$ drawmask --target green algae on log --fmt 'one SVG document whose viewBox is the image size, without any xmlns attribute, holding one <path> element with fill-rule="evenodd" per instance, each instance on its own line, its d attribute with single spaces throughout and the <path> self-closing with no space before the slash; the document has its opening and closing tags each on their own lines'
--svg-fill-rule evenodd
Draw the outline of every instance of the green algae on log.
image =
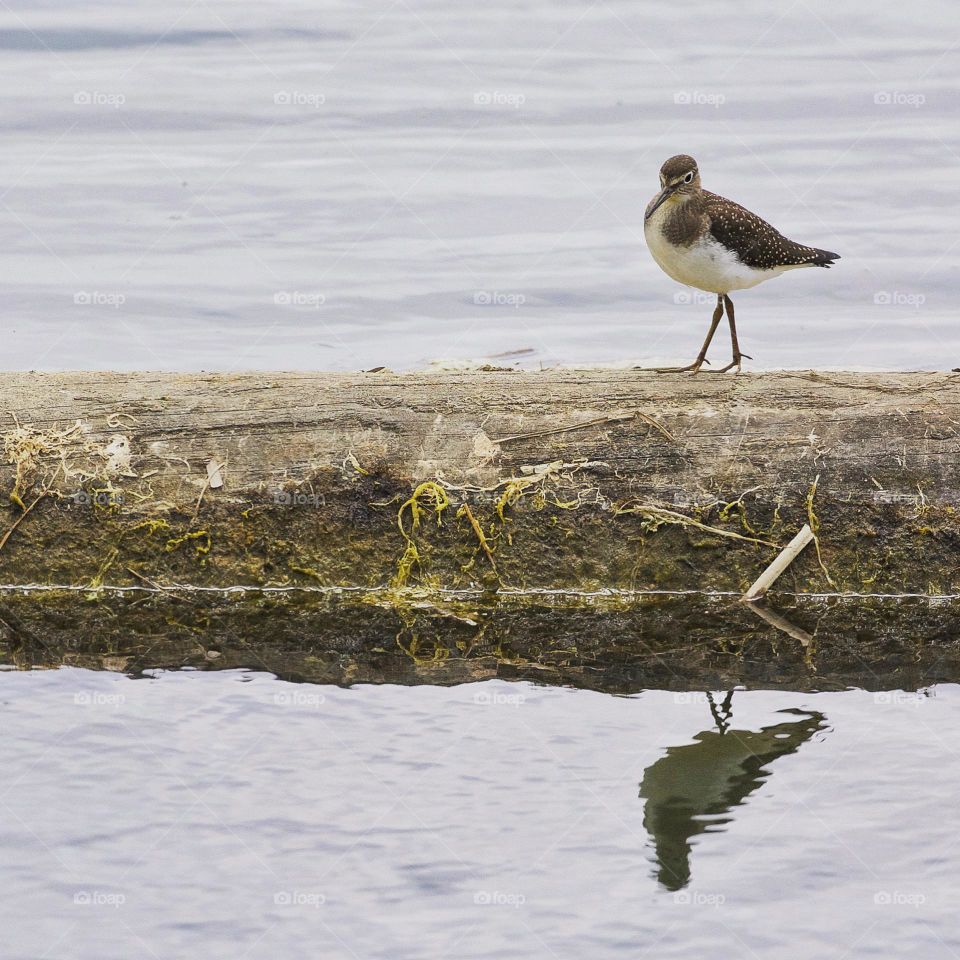
<svg viewBox="0 0 960 960">
<path fill-rule="evenodd" d="M 943 373 L 879 374 L 792 372 L 696 377 L 623 370 L 557 370 L 541 372 L 184 375 L 139 373 L 6 374 L 2 388 L 5 509 L 0 520 L 0 584 L 84 587 L 90 597 L 117 587 L 231 587 L 362 588 L 386 606 L 440 603 L 446 590 L 495 596 L 500 591 L 694 590 L 736 593 L 745 589 L 806 521 L 818 532 L 820 559 L 812 548 L 794 562 L 776 586 L 781 593 L 946 594 L 960 592 L 960 375 Z"/>
</svg>

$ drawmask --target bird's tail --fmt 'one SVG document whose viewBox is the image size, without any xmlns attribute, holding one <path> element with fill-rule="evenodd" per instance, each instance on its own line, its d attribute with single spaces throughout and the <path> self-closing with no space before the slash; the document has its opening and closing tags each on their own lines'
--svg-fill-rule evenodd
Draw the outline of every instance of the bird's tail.
<svg viewBox="0 0 960 960">
<path fill-rule="evenodd" d="M 840 255 L 824 250 L 815 248 L 815 256 L 809 262 L 816 266 L 827 268 L 833 265 L 834 261 L 840 259 Z"/>
</svg>

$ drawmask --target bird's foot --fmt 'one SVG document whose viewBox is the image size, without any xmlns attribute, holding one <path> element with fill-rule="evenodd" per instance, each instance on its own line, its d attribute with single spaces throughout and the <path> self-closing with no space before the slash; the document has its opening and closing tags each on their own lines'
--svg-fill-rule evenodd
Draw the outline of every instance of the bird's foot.
<svg viewBox="0 0 960 960">
<path fill-rule="evenodd" d="M 661 368 L 653 368 L 654 372 L 679 373 L 689 372 L 692 374 L 699 372 L 702 366 L 711 363 L 705 358 L 699 358 L 690 364 L 681 367 Z"/>
<path fill-rule="evenodd" d="M 741 363 L 742 359 L 753 359 L 751 356 L 740 353 L 736 353 L 731 362 L 722 368 L 708 372 L 721 374 L 729 371 L 735 368 L 736 373 L 741 373 Z"/>
</svg>

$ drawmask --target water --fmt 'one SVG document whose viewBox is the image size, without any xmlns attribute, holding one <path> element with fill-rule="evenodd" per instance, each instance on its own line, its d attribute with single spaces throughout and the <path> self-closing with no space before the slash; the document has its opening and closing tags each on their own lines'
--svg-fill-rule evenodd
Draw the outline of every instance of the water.
<svg viewBox="0 0 960 960">
<path fill-rule="evenodd" d="M 757 368 L 783 366 L 940 368 L 960 365 L 960 330 L 954 318 L 958 257 L 954 210 L 958 180 L 955 9 L 947 2 L 743 4 L 489 2 L 475 8 L 445 0 L 314 4 L 292 0 L 101 4 L 15 1 L 0 10 L 2 156 L 0 170 L 5 368 L 201 369 L 421 367 L 436 359 L 541 365 L 689 361 L 702 341 L 712 305 L 661 275 L 644 248 L 641 216 L 663 158 L 683 150 L 699 158 L 706 185 L 764 214 L 792 237 L 842 253 L 836 269 L 792 274 L 737 297 L 742 343 Z"/>
<path fill-rule="evenodd" d="M 157 673 L 148 679 L 65 668 L 52 671 L 0 672 L 4 716 L 0 881 L 4 958 L 62 960 L 244 956 L 252 959 L 312 955 L 334 958 L 687 957 L 693 955 L 840 957 L 955 956 L 960 944 L 955 922 L 960 686 L 943 684 L 920 693 L 847 691 L 831 693 L 737 692 L 731 697 L 649 691 L 632 697 L 496 681 L 450 687 L 296 685 L 247 671 Z"/>
<path fill-rule="evenodd" d="M 836 269 L 796 273 L 737 297 L 742 344 L 754 366 L 932 368 L 960 366 L 960 329 L 956 323 L 958 142 L 956 11 L 951 5 L 627 3 L 452 3 L 189 2 L 104 4 L 12 0 L 0 9 L 0 237 L 5 369 L 353 369 L 483 360 L 527 366 L 691 360 L 705 331 L 712 305 L 664 277 L 645 251 L 641 218 L 663 158 L 682 150 L 698 157 L 707 187 L 752 207 L 796 239 L 840 252 Z M 0 673 L 6 723 L 0 747 L 0 920 L 5 960 L 128 960 L 132 957 L 530 958 L 741 956 L 955 957 L 959 688 L 944 683 L 924 692 L 738 693 L 648 692 L 632 696 L 496 681 L 446 687 L 296 685 L 247 671 L 159 673 L 146 678 L 69 669 Z"/>
</svg>

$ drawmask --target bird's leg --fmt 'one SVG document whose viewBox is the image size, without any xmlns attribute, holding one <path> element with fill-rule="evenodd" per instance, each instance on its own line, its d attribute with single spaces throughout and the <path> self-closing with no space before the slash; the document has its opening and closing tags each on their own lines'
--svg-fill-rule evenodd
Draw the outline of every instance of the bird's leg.
<svg viewBox="0 0 960 960">
<path fill-rule="evenodd" d="M 726 307 L 726 311 L 730 328 L 733 358 L 731 363 L 720 369 L 710 372 L 723 373 L 735 368 L 738 373 L 741 371 L 741 363 L 742 359 L 751 359 L 753 358 L 741 353 L 739 347 L 735 324 L 735 316 L 732 302 L 728 295 L 721 295 Z"/>
<path fill-rule="evenodd" d="M 722 702 L 719 706 L 715 703 L 711 692 L 707 692 L 706 695 L 711 713 L 721 735 L 724 734 L 729 727 L 732 717 L 732 698 L 734 691 L 730 689 Z"/>
<path fill-rule="evenodd" d="M 686 372 L 697 373 L 704 363 L 710 363 L 706 359 L 706 355 L 715 332 L 723 315 L 724 308 L 723 295 L 718 295 L 717 304 L 712 319 L 710 328 L 696 360 L 687 366 L 672 368 L 657 368 L 657 372 Z"/>
</svg>

